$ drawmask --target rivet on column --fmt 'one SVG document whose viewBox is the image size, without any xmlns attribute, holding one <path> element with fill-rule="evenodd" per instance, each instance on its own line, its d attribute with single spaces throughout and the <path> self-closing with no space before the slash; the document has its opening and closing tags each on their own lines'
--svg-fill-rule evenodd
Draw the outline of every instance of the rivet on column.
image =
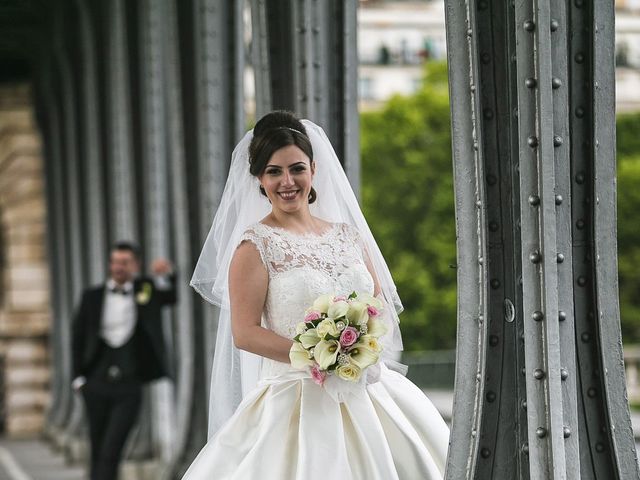
<svg viewBox="0 0 640 480">
<path fill-rule="evenodd" d="M 541 260 L 542 257 L 539 251 L 538 250 L 534 250 L 529 256 L 530 261 L 535 264 L 538 264 Z"/>
</svg>

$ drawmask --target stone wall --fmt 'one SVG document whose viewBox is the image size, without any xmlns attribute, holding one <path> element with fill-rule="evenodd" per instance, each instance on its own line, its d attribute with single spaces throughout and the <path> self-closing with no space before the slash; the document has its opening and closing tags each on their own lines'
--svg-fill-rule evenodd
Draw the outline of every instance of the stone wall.
<svg viewBox="0 0 640 480">
<path fill-rule="evenodd" d="M 2 426 L 7 435 L 24 436 L 38 434 L 44 426 L 44 413 L 49 401 L 49 386 L 50 376 L 47 340 L 50 321 L 49 298 L 49 279 L 46 250 L 46 216 L 41 141 L 34 119 L 30 91 L 27 85 L 0 86 L 0 402 Z"/>
</svg>

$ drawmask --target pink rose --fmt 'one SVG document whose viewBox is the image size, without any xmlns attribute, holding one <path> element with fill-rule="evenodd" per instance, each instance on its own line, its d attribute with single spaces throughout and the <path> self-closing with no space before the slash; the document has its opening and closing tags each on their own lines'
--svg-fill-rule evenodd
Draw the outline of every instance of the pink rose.
<svg viewBox="0 0 640 480">
<path fill-rule="evenodd" d="M 314 365 L 311 370 L 311 375 L 314 382 L 319 385 L 322 386 L 325 380 L 327 375 L 326 372 L 322 371 L 319 367 L 318 365 Z"/>
<path fill-rule="evenodd" d="M 311 311 L 304 317 L 305 322 L 308 322 L 320 319 L 321 318 L 321 314 L 320 313 L 315 311 Z"/>
<path fill-rule="evenodd" d="M 340 337 L 340 344 L 344 347 L 348 347 L 354 344 L 357 340 L 359 336 L 358 331 L 353 327 L 349 326 L 344 329 Z"/>
<path fill-rule="evenodd" d="M 341 301 L 345 301 L 347 300 L 347 296 L 343 295 L 339 295 L 341 296 L 335 296 L 334 299 L 334 303 Z"/>
<path fill-rule="evenodd" d="M 374 317 L 379 315 L 379 311 L 373 306 L 368 306 L 367 309 L 369 316 Z"/>
</svg>

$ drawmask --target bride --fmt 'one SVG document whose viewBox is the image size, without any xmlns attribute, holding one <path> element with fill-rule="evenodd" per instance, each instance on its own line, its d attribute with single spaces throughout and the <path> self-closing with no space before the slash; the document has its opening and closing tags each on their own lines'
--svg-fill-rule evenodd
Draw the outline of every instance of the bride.
<svg viewBox="0 0 640 480">
<path fill-rule="evenodd" d="M 397 315 L 402 309 L 391 275 L 366 222 L 333 149 L 323 130 L 312 122 L 298 119 L 289 112 L 276 111 L 265 115 L 235 148 L 224 194 L 190 284 L 220 310 L 210 396 L 209 440 L 185 474 L 183 480 L 227 479 L 324 480 L 328 478 L 353 479 L 443 479 L 449 431 L 440 415 L 421 390 L 404 377 L 401 365 L 391 360 L 402 348 Z M 289 356 L 298 323 L 304 319 L 306 309 L 322 294 L 346 295 L 354 291 L 377 296 L 385 304 L 386 335 L 381 338 L 383 359 L 367 369 L 356 383 L 333 377 L 322 385 L 313 378 L 310 370 L 292 367 Z"/>
</svg>

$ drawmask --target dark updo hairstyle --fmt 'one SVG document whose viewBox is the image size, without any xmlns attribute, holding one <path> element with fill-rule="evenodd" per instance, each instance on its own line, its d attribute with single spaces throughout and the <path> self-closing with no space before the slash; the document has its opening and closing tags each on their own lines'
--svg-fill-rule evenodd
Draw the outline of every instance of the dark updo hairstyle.
<svg viewBox="0 0 640 480">
<path fill-rule="evenodd" d="M 286 111 L 273 111 L 262 117 L 256 124 L 253 130 L 253 137 L 249 146 L 250 173 L 258 178 L 263 173 L 271 157 L 277 150 L 294 144 L 307 155 L 311 162 L 313 162 L 313 152 L 310 140 L 303 124 L 293 113 Z M 317 197 L 316 192 L 312 186 L 309 196 L 309 204 L 313 203 Z M 264 189 L 260 187 L 261 193 L 266 196 Z"/>
</svg>

